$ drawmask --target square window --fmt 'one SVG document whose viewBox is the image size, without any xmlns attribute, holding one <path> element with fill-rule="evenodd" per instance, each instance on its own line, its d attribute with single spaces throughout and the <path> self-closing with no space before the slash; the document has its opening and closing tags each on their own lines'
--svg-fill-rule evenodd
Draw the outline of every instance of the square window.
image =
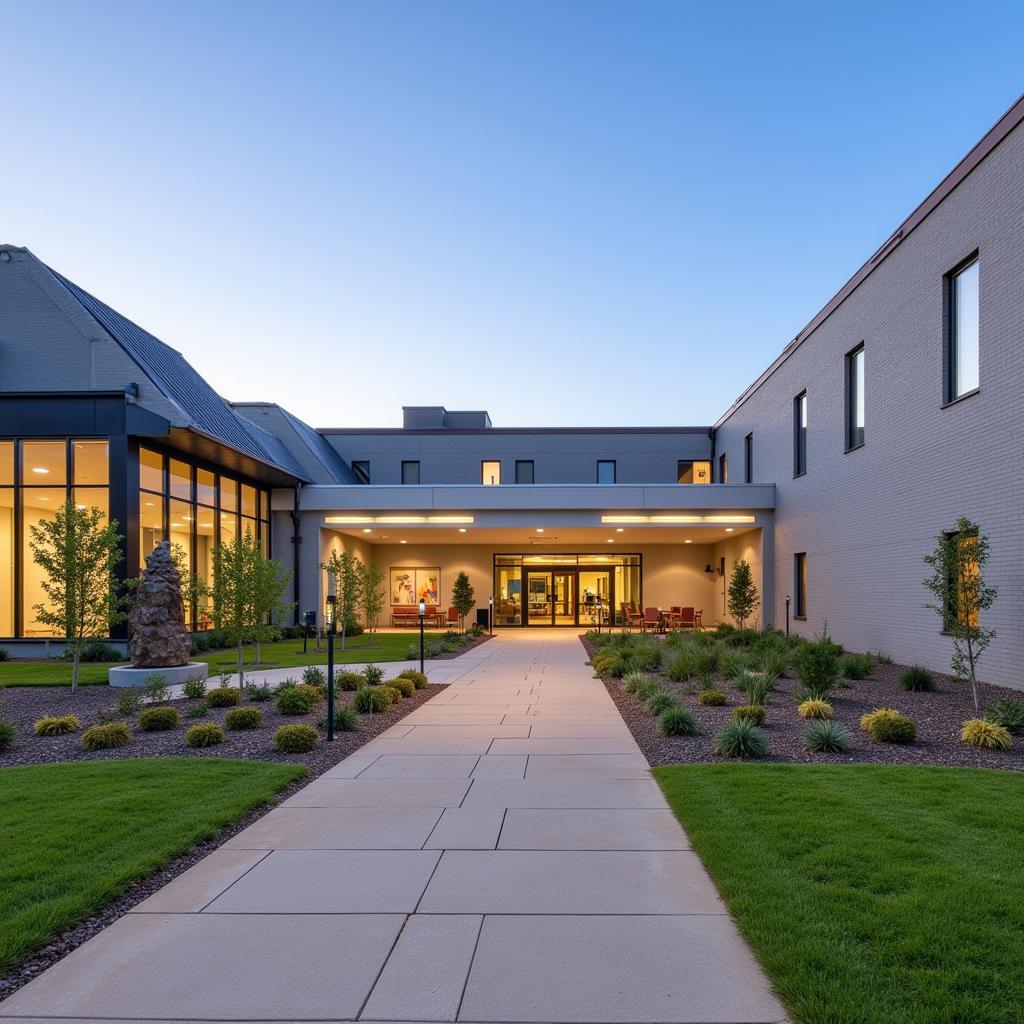
<svg viewBox="0 0 1024 1024">
<path fill-rule="evenodd" d="M 64 486 L 67 481 L 67 447 L 65 441 L 23 441 L 22 446 L 22 463 L 21 472 L 23 484 L 39 486 Z"/>
<path fill-rule="evenodd" d="M 598 460 L 597 465 L 597 484 L 616 484 L 616 462 L 613 460 Z"/>
<path fill-rule="evenodd" d="M 492 486 L 500 485 L 501 481 L 501 463 L 497 460 L 486 460 L 482 462 L 482 468 L 481 481 L 483 485 Z"/>
<path fill-rule="evenodd" d="M 534 484 L 534 464 L 533 460 L 517 460 L 515 464 L 515 480 L 516 484 Z"/>
<path fill-rule="evenodd" d="M 401 466 L 401 481 L 403 485 L 418 485 L 420 482 L 420 465 L 419 461 L 402 461 Z"/>
</svg>

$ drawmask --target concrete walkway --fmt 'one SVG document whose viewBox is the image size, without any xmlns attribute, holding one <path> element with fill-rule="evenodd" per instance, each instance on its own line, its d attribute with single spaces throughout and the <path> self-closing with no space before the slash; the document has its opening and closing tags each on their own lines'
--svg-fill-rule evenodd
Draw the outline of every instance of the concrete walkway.
<svg viewBox="0 0 1024 1024">
<path fill-rule="evenodd" d="M 0 1017 L 155 1020 L 310 1021 L 318 1020 L 520 1022 L 771 1022 L 785 1017 L 600 681 L 594 679 L 574 633 L 505 634 L 482 646 L 449 688 L 285 802 L 0 1005 Z"/>
</svg>

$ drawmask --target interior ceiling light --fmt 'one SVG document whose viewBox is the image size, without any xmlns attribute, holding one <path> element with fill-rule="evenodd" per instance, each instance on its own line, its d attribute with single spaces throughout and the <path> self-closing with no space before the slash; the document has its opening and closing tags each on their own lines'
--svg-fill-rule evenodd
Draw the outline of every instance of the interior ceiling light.
<svg viewBox="0 0 1024 1024">
<path fill-rule="evenodd" d="M 471 524 L 475 521 L 473 516 L 465 515 L 424 515 L 390 514 L 377 516 L 362 514 L 360 515 L 330 515 L 325 517 L 325 522 L 334 525 L 389 524 L 395 525 L 402 524 Z"/>
<path fill-rule="evenodd" d="M 536 528 L 536 533 L 540 534 L 544 532 L 544 528 Z"/>
<path fill-rule="evenodd" d="M 361 531 L 365 534 L 373 533 L 371 532 L 373 531 L 369 528 L 365 528 Z"/>
<path fill-rule="evenodd" d="M 691 539 L 687 539 L 683 542 L 686 544 L 691 544 L 692 542 L 692 540 Z"/>
<path fill-rule="evenodd" d="M 621 533 L 624 532 L 624 528 L 622 527 L 618 527 L 616 531 L 617 533 Z"/>
<path fill-rule="evenodd" d="M 47 468 L 42 466 L 32 467 L 32 472 L 37 474 L 44 475 L 49 473 L 51 471 Z"/>
<path fill-rule="evenodd" d="M 602 515 L 601 520 L 604 524 L 632 523 L 667 524 L 724 523 L 753 523 L 756 518 L 752 515 L 737 514 L 715 515 L 680 514 L 671 514 L 641 515 L 631 514 L 614 514 Z"/>
<path fill-rule="evenodd" d="M 606 542 L 610 544 L 614 543 L 614 539 L 612 538 L 608 538 Z"/>
<path fill-rule="evenodd" d="M 734 528 L 732 527 L 727 527 L 725 530 L 726 533 L 730 533 L 734 532 Z"/>
<path fill-rule="evenodd" d="M 463 533 L 463 534 L 467 532 L 466 528 L 464 527 L 460 527 L 457 532 Z"/>
<path fill-rule="evenodd" d="M 400 544 L 407 544 L 407 540 L 403 539 L 401 541 L 400 539 Z"/>
</svg>

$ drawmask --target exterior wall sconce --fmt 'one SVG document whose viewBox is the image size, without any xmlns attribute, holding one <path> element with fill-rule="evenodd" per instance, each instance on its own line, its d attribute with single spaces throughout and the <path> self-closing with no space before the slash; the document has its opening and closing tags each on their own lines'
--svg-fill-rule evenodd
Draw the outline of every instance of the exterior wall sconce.
<svg viewBox="0 0 1024 1024">
<path fill-rule="evenodd" d="M 704 570 L 705 574 L 710 578 L 715 574 L 715 571 L 708 562 Z"/>
</svg>

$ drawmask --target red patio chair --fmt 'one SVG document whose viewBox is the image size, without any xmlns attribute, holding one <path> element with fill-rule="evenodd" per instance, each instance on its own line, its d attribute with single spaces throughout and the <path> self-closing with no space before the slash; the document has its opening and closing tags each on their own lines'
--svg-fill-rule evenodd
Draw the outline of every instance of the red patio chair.
<svg viewBox="0 0 1024 1024">
<path fill-rule="evenodd" d="M 683 629 L 692 628 L 695 626 L 695 611 L 693 607 L 682 607 L 680 610 L 679 627 Z"/>
<path fill-rule="evenodd" d="M 642 624 L 644 630 L 652 629 L 655 631 L 660 631 L 662 619 L 660 610 L 655 607 L 645 607 L 643 614 Z"/>
</svg>

